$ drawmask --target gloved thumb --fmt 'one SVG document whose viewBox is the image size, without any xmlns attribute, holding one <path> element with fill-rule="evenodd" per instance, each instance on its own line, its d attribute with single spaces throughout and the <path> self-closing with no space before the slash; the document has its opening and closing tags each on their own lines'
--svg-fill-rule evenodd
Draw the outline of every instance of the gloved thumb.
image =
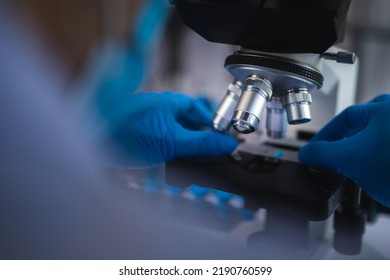
<svg viewBox="0 0 390 280">
<path fill-rule="evenodd" d="M 201 156 L 213 157 L 224 156 L 230 154 L 235 150 L 237 146 L 237 142 L 232 136 L 212 131 L 191 131 L 186 134 L 185 139 L 180 139 L 180 141 L 177 141 L 178 145 L 176 152 L 176 157 L 203 157 Z"/>
<path fill-rule="evenodd" d="M 342 164 L 348 159 L 350 155 L 346 146 L 346 139 L 332 142 L 326 141 L 322 141 L 310 142 L 301 148 L 298 155 L 299 159 L 302 163 L 314 168 L 320 169 L 324 169 L 333 171 L 345 174 L 345 170 L 341 170 L 343 166 L 350 166 Z"/>
</svg>

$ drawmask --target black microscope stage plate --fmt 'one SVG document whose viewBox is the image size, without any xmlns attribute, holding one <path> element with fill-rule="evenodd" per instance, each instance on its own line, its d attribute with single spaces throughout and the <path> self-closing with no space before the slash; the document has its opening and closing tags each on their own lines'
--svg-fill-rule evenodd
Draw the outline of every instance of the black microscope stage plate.
<svg viewBox="0 0 390 280">
<path fill-rule="evenodd" d="M 327 219 L 337 208 L 341 203 L 343 196 L 346 178 L 338 174 L 321 170 L 313 170 L 299 163 L 256 155 L 245 152 L 238 152 L 242 160 L 236 161 L 230 157 L 214 158 L 182 159 L 167 163 L 165 180 L 167 184 L 179 187 L 187 187 L 194 184 L 200 186 L 224 191 L 243 196 L 247 207 L 253 209 L 257 208 L 290 210 L 304 216 L 310 220 L 317 221 Z"/>
</svg>

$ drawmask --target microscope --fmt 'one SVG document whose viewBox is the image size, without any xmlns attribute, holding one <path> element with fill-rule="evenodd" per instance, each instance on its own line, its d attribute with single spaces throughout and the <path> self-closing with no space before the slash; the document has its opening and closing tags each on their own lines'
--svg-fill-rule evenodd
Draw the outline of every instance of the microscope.
<svg viewBox="0 0 390 280">
<path fill-rule="evenodd" d="M 282 138 L 286 136 L 287 123 L 291 125 L 303 124 L 311 121 L 312 93 L 323 86 L 324 78 L 322 71 L 324 59 L 331 59 L 341 63 L 354 63 L 356 59 L 354 53 L 340 52 L 328 52 L 329 48 L 343 39 L 346 18 L 350 0 L 338 1 L 315 1 L 301 0 L 293 1 L 273 0 L 215 1 L 211 0 L 187 1 L 172 1 L 187 25 L 207 40 L 213 42 L 240 46 L 240 50 L 227 57 L 225 63 L 226 70 L 233 76 L 234 80 L 228 87 L 227 93 L 216 112 L 213 123 L 215 129 L 224 132 L 232 128 L 239 133 L 248 134 L 256 131 L 263 118 L 263 112 L 267 111 L 266 126 L 267 135 L 272 138 Z"/>
<path fill-rule="evenodd" d="M 246 209 L 267 213 L 267 223 L 262 225 L 262 231 L 247 232 L 247 244 L 264 252 L 275 252 L 280 249 L 280 254 L 264 254 L 264 258 L 303 258 L 316 257 L 311 249 L 319 246 L 313 244 L 313 240 L 322 240 L 328 223 L 333 223 L 333 248 L 338 252 L 349 255 L 359 254 L 362 249 L 362 239 L 367 221 L 373 221 L 379 212 L 390 212 L 374 202 L 355 184 L 340 174 L 323 170 L 315 170 L 299 163 L 297 155 L 299 148 L 319 129 L 335 115 L 354 102 L 357 68 L 356 55 L 333 46 L 343 40 L 350 0 L 171 0 L 186 25 L 210 42 L 240 46 L 238 50 L 226 58 L 224 67 L 232 76 L 232 82 L 228 86 L 226 94 L 216 111 L 213 121 L 214 130 L 235 135 L 242 141 L 237 150 L 229 157 L 215 158 L 179 159 L 166 164 L 165 181 L 169 185 L 185 188 L 195 185 L 244 197 Z M 259 136 L 259 130 L 266 130 L 265 140 L 252 142 L 241 136 L 253 135 L 256 140 Z"/>
</svg>

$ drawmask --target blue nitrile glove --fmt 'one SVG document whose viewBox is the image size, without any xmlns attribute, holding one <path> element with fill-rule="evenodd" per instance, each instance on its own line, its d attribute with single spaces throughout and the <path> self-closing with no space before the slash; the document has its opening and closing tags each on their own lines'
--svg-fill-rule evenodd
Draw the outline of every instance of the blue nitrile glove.
<svg viewBox="0 0 390 280">
<path fill-rule="evenodd" d="M 131 167 L 140 167 L 156 165 L 176 158 L 191 157 L 224 156 L 231 153 L 237 147 L 237 142 L 233 137 L 210 130 L 201 129 L 206 127 L 211 128 L 213 113 L 207 100 L 203 98 L 193 98 L 183 94 L 163 93 L 159 94 L 155 93 L 149 93 L 147 94 L 134 94 L 125 101 L 132 105 L 126 119 L 111 133 L 116 146 L 120 148 L 120 165 Z"/>
<path fill-rule="evenodd" d="M 319 133 L 315 135 L 311 141 L 300 150 L 299 155 L 301 162 L 315 168 L 320 168 L 335 171 L 348 177 L 358 184 L 373 198 L 384 205 L 390 206 L 390 95 L 382 95 L 377 97 L 369 103 L 352 106 L 348 108 L 326 125 Z"/>
<path fill-rule="evenodd" d="M 129 109 L 129 105 L 126 101 L 129 95 L 134 93 L 145 80 L 148 74 L 151 54 L 157 43 L 159 38 L 163 35 L 164 28 L 170 12 L 169 5 L 166 0 L 144 0 L 132 21 L 128 39 L 118 41 L 111 38 L 107 38 L 97 46 L 91 56 L 84 75 L 76 86 L 75 90 L 79 93 L 93 93 L 85 98 L 85 110 L 97 115 L 110 125 L 115 125 L 126 117 Z M 105 23 L 107 30 L 113 29 L 117 23 L 109 10 L 104 10 L 107 14 L 109 20 Z"/>
</svg>

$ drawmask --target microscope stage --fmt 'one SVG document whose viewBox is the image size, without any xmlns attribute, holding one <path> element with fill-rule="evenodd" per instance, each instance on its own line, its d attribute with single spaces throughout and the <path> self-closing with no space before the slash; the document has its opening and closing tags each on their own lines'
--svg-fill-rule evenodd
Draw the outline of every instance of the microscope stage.
<svg viewBox="0 0 390 280">
<path fill-rule="evenodd" d="M 165 179 L 167 184 L 179 187 L 187 187 L 191 185 L 196 185 L 208 188 L 220 190 L 238 195 L 243 196 L 247 207 L 253 209 L 265 208 L 270 209 L 288 209 L 313 221 L 318 221 L 326 219 L 334 212 L 341 203 L 343 196 L 346 178 L 338 174 L 320 170 L 313 170 L 293 160 L 295 151 L 282 151 L 274 152 L 271 147 L 265 148 L 272 156 L 263 156 L 257 151 L 249 152 L 248 148 L 240 150 L 233 157 L 186 159 L 172 161 L 167 164 Z"/>
</svg>

